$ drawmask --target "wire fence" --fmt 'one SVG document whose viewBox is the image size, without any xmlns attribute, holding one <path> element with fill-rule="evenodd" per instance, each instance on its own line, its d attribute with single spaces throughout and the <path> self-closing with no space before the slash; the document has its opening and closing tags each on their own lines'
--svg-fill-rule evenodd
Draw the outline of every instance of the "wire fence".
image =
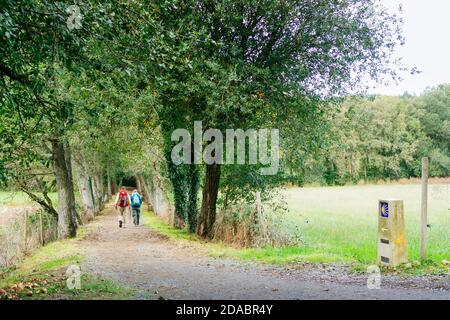
<svg viewBox="0 0 450 320">
<path fill-rule="evenodd" d="M 57 223 L 56 219 L 43 210 L 31 211 L 28 209 L 22 211 L 15 215 L 15 218 L 0 227 L 0 268 L 9 268 L 13 266 L 34 249 L 38 248 L 47 243 L 57 239 Z"/>
</svg>

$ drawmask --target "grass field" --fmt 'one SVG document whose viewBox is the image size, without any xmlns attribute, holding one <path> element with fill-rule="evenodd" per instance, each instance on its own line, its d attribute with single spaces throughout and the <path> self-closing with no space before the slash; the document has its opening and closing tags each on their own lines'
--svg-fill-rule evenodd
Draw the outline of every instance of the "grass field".
<svg viewBox="0 0 450 320">
<path fill-rule="evenodd" d="M 377 220 L 378 200 L 385 198 L 396 198 L 404 200 L 409 261 L 419 261 L 420 185 L 414 184 L 399 185 L 376 185 L 332 187 L 291 188 L 283 191 L 290 211 L 285 218 L 293 226 L 299 226 L 304 245 L 298 246 L 276 248 L 270 247 L 241 249 L 218 243 L 203 243 L 208 249 L 211 255 L 233 257 L 246 260 L 255 260 L 271 263 L 287 263 L 300 261 L 332 263 L 336 262 L 353 263 L 364 266 L 375 262 L 377 251 Z M 446 272 L 446 268 L 439 264 L 444 260 L 450 260 L 450 184 L 434 184 L 429 186 L 429 222 L 428 257 L 430 261 L 419 267 L 419 272 Z M 185 230 L 174 229 L 157 217 L 147 214 L 148 224 L 162 233 L 179 240 L 198 241 L 196 237 L 188 234 Z M 4 203 L 17 205 L 30 203 L 26 195 L 17 193 L 11 197 L 11 193 L 0 192 L 0 208 Z"/>
<path fill-rule="evenodd" d="M 32 200 L 25 193 L 21 192 L 0 191 L 0 207 L 5 206 L 15 206 L 30 205 L 34 204 Z M 57 199 L 57 193 L 50 193 L 49 196 L 54 203 L 56 203 Z"/>
<path fill-rule="evenodd" d="M 364 263 L 373 263 L 376 259 L 377 243 L 378 199 L 393 198 L 404 200 L 404 204 L 408 246 L 410 260 L 418 260 L 420 247 L 420 198 L 421 192 L 420 185 L 367 185 L 363 186 L 312 188 L 293 188 L 285 191 L 286 200 L 290 209 L 287 219 L 300 226 L 306 247 L 318 254 L 332 255 L 338 260 L 350 261 L 352 260 Z M 450 260 L 450 185 L 437 184 L 429 186 L 429 223 L 428 258 L 437 263 L 445 259 Z"/>
<path fill-rule="evenodd" d="M 376 263 L 377 247 L 377 238 L 378 200 L 384 198 L 396 198 L 404 200 L 409 260 L 419 262 L 420 185 L 369 185 L 365 186 L 304 188 L 291 188 L 284 192 L 290 211 L 285 218 L 291 226 L 299 225 L 304 242 L 304 246 L 251 248 L 238 248 L 219 243 L 203 242 L 211 255 L 221 257 L 231 257 L 246 260 L 253 260 L 276 264 L 293 263 L 301 261 L 315 263 L 340 263 L 353 264 L 355 268 L 365 270 L 366 266 Z M 429 194 L 429 222 L 431 226 L 429 230 L 428 253 L 429 261 L 414 265 L 407 273 L 446 273 L 448 268 L 441 264 L 441 260 L 450 260 L 450 185 L 430 185 Z M 199 240 L 196 236 L 190 235 L 184 230 L 174 229 L 159 218 L 147 213 L 147 224 L 160 232 L 178 240 L 195 241 Z"/>
</svg>

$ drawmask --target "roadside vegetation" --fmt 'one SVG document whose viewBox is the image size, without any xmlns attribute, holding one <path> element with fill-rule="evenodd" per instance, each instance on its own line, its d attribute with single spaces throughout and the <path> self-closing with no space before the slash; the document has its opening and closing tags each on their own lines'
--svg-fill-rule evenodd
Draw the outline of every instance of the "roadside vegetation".
<svg viewBox="0 0 450 320">
<path fill-rule="evenodd" d="M 275 264 L 285 264 L 301 262 L 349 265 L 355 271 L 365 271 L 368 266 L 376 263 L 377 249 L 377 200 L 387 196 L 397 197 L 405 201 L 407 237 L 410 263 L 392 270 L 385 268 L 385 272 L 398 272 L 408 274 L 448 274 L 448 266 L 443 264 L 443 260 L 449 260 L 450 228 L 448 193 L 450 184 L 431 185 L 430 192 L 430 210 L 429 214 L 431 227 L 429 231 L 428 250 L 428 261 L 420 261 L 419 227 L 420 203 L 415 197 L 420 191 L 420 185 L 381 185 L 310 188 L 291 188 L 284 191 L 285 200 L 289 209 L 286 213 L 285 219 L 289 222 L 290 229 L 283 232 L 293 232 L 300 231 L 302 242 L 294 246 L 268 246 L 247 248 L 219 241 L 211 242 L 202 242 L 211 256 L 229 257 Z M 147 212 L 145 219 L 147 225 L 159 232 L 176 240 L 201 241 L 198 237 L 190 235 L 187 231 L 173 228 L 160 218 Z M 299 225 L 299 229 L 291 227 Z M 328 201 L 322 201 L 326 197 Z"/>
<path fill-rule="evenodd" d="M 0 300 L 33 299 L 69 299 L 73 300 L 98 299 L 126 299 L 132 297 L 133 291 L 119 286 L 115 282 L 86 273 L 81 270 L 81 289 L 69 289 L 67 285 L 67 280 L 69 276 L 66 272 L 70 266 L 74 265 L 78 266 L 83 262 L 84 254 L 77 245 L 77 241 L 89 234 L 92 230 L 92 225 L 80 228 L 78 236 L 72 239 L 67 239 L 53 242 L 32 252 L 29 256 L 25 257 L 20 263 L 10 268 L 4 268 L 0 269 Z"/>
</svg>

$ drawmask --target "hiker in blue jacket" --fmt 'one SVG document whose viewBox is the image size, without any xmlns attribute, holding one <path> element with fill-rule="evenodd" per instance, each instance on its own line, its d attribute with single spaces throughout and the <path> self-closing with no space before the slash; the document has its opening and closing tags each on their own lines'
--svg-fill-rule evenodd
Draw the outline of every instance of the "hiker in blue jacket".
<svg viewBox="0 0 450 320">
<path fill-rule="evenodd" d="M 141 213 L 142 200 L 142 196 L 139 194 L 137 190 L 134 190 L 130 198 L 131 202 L 131 206 L 133 221 L 135 226 L 138 226 L 139 224 L 140 217 Z"/>
</svg>

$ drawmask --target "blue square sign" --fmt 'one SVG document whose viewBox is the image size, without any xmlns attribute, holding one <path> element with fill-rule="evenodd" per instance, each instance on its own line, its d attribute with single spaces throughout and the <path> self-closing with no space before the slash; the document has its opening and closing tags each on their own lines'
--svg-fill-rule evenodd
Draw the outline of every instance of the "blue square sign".
<svg viewBox="0 0 450 320">
<path fill-rule="evenodd" d="M 388 203 L 384 202 L 381 202 L 380 205 L 380 214 L 382 218 L 389 218 L 389 207 Z"/>
</svg>

